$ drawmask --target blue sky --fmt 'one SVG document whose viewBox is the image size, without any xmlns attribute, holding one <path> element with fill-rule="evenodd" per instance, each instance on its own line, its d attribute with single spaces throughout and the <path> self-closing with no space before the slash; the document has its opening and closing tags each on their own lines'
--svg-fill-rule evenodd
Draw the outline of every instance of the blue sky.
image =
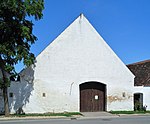
<svg viewBox="0 0 150 124">
<path fill-rule="evenodd" d="M 32 46 L 31 50 L 36 56 L 47 46 L 68 26 L 82 13 L 83 13 L 90 22 L 109 45 L 125 64 L 128 64 L 144 60 L 150 59 L 150 0 L 45 0 L 45 8 L 43 12 L 44 15 L 42 20 L 38 21 L 34 21 L 34 34 L 38 37 L 38 41 Z M 22 65 L 17 66 L 17 71 L 21 70 Z"/>
</svg>

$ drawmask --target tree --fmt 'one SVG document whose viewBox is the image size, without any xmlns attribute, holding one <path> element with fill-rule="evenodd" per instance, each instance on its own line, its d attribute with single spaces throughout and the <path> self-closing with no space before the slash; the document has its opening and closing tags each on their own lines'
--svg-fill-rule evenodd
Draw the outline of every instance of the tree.
<svg viewBox="0 0 150 124">
<path fill-rule="evenodd" d="M 0 5 L 0 71 L 2 72 L 2 76 L 0 80 L 0 87 L 3 92 L 5 116 L 9 116 L 9 105 L 8 100 L 7 89 L 10 85 L 10 81 L 7 74 L 12 75 L 13 75 L 17 72 L 15 72 L 15 67 L 14 67 L 18 62 L 23 61 L 24 65 L 28 66 L 34 63 L 35 58 L 33 53 L 30 52 L 30 48 L 33 43 L 37 40 L 37 38 L 33 33 L 33 24 L 31 20 L 31 18 L 36 20 L 40 20 L 43 16 L 42 12 L 44 8 L 44 0 L 1 0 Z"/>
</svg>

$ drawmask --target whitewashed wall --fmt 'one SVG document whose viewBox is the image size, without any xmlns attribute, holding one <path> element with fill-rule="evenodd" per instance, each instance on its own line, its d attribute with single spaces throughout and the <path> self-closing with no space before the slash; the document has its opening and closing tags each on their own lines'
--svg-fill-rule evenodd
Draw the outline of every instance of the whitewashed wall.
<svg viewBox="0 0 150 124">
<path fill-rule="evenodd" d="M 79 89 L 79 84 L 90 81 L 97 81 L 106 84 L 107 88 L 107 111 L 114 110 L 133 110 L 133 96 L 134 80 L 134 76 L 124 64 L 116 55 L 97 32 L 83 15 L 81 15 L 62 33 L 43 51 L 37 56 L 35 66 L 33 69 L 29 68 L 22 71 L 21 74 L 21 83 L 17 84 L 19 89 L 20 85 L 25 85 L 26 89 L 21 86 L 24 90 L 20 90 L 25 98 L 27 94 L 27 99 L 21 101 L 23 105 L 23 110 L 27 113 L 38 113 L 49 112 L 78 111 L 80 110 Z M 13 85 L 10 89 L 11 92 L 16 92 L 15 88 Z M 41 96 L 45 92 L 46 97 Z M 12 112 L 14 104 L 12 101 L 12 104 Z"/>
</svg>

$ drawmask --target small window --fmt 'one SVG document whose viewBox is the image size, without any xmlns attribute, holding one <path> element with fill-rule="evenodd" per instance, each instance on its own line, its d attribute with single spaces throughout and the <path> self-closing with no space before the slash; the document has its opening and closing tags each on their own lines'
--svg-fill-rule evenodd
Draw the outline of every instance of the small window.
<svg viewBox="0 0 150 124">
<path fill-rule="evenodd" d="M 45 97 L 46 97 L 46 93 L 43 93 L 42 96 Z"/>
<path fill-rule="evenodd" d="M 9 93 L 9 97 L 13 97 L 13 93 Z"/>
</svg>

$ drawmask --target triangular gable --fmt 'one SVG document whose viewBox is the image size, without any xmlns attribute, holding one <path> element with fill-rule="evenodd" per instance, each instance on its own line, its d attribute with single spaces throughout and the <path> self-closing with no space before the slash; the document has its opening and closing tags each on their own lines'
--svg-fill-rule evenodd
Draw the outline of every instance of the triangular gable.
<svg viewBox="0 0 150 124">
<path fill-rule="evenodd" d="M 50 64 L 50 63 L 49 63 L 42 65 L 44 68 L 44 65 L 47 66 L 47 70 L 46 72 L 54 73 L 50 71 L 53 70 L 59 70 L 60 73 L 64 73 L 64 71 L 69 71 L 71 70 L 67 70 L 72 68 L 72 72 L 75 68 L 81 68 L 85 71 L 88 71 L 84 73 L 91 73 L 94 77 L 94 72 L 88 72 L 91 71 L 95 71 L 92 69 L 101 69 L 104 73 L 106 69 L 107 70 L 111 72 L 112 71 L 117 74 L 119 69 L 120 70 L 120 74 L 128 73 L 133 76 L 133 75 L 130 71 L 126 66 L 113 51 L 109 46 L 94 28 L 89 22 L 83 14 L 81 14 L 77 19 L 60 34 L 45 50 L 41 52 L 41 54 L 37 57 L 37 61 L 42 63 L 44 62 L 51 61 L 51 62 L 51 66 L 55 66 L 54 68 L 52 67 L 48 68 Z"/>
</svg>

